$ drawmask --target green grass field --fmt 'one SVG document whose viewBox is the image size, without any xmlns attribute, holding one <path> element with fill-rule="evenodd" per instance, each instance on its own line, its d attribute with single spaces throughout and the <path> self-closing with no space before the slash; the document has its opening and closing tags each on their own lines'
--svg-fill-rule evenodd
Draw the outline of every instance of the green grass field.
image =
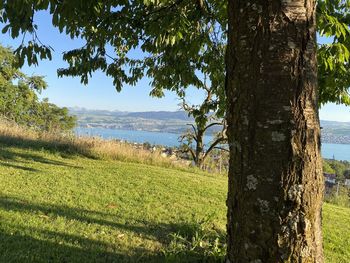
<svg viewBox="0 0 350 263">
<path fill-rule="evenodd" d="M 145 165 L 112 161 L 95 160 L 53 151 L 6 145 L 2 141 L 0 150 L 0 262 L 209 262 L 220 261 L 224 249 L 220 245 L 225 239 L 225 204 L 227 183 L 225 176 L 213 176 Z M 326 262 L 342 263 L 350 262 L 350 209 L 325 204 L 324 209 L 324 238 Z"/>
</svg>

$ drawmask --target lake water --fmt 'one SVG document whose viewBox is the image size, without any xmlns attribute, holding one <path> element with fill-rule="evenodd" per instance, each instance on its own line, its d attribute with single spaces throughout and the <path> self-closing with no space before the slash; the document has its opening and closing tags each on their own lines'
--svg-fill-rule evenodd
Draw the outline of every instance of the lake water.
<svg viewBox="0 0 350 263">
<path fill-rule="evenodd" d="M 178 137 L 179 139 L 179 134 L 156 132 L 141 131 L 123 130 L 107 129 L 99 128 L 76 128 L 76 135 L 93 136 L 99 136 L 103 138 L 108 139 L 114 138 L 131 142 L 135 142 L 140 143 L 149 142 L 150 144 L 170 146 L 178 146 L 179 144 Z M 330 159 L 334 158 L 337 160 L 345 160 L 350 161 L 350 144 L 334 144 L 322 143 L 322 157 Z M 205 140 L 207 144 L 213 138 L 210 136 L 206 136 Z"/>
<path fill-rule="evenodd" d="M 341 160 L 345 160 L 350 161 L 350 144 L 335 144 L 323 143 L 322 146 L 322 154 L 323 158 Z"/>
<path fill-rule="evenodd" d="M 134 142 L 141 143 L 148 142 L 153 145 L 163 145 L 172 147 L 179 145 L 178 139 L 180 134 L 157 132 L 142 131 L 126 130 L 106 129 L 100 128 L 76 128 L 76 134 L 81 135 L 94 136 L 98 136 L 103 138 L 108 139 L 114 138 L 130 142 Z M 206 140 L 208 143 L 211 139 L 211 136 L 206 136 Z"/>
</svg>

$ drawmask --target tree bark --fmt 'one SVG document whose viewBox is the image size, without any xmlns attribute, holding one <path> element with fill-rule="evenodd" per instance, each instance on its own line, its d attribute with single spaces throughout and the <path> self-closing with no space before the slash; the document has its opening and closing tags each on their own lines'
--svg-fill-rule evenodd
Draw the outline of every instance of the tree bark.
<svg viewBox="0 0 350 263">
<path fill-rule="evenodd" d="M 317 100 L 317 74 L 316 53 L 315 0 L 229 0 L 228 13 L 229 17 L 227 61 L 227 75 L 226 88 L 228 104 L 228 134 L 230 149 L 229 187 L 227 203 L 228 209 L 228 246 L 227 263 L 247 262 L 323 262 L 321 223 L 321 210 L 324 188 L 320 152 L 320 133 Z"/>
<path fill-rule="evenodd" d="M 199 167 L 201 170 L 203 163 L 203 145 L 204 135 L 204 131 L 197 126 L 197 135 L 196 148 L 195 152 L 196 156 L 196 160 L 195 160 L 197 167 Z"/>
</svg>

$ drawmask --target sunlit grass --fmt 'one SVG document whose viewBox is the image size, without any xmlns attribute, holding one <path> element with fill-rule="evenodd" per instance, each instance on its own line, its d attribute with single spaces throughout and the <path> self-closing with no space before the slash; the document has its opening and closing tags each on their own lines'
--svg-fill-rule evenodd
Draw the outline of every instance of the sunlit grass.
<svg viewBox="0 0 350 263">
<path fill-rule="evenodd" d="M 192 173 L 175 169 L 143 164 L 117 161 L 110 159 L 98 159 L 88 158 L 59 149 L 45 148 L 45 144 L 39 146 L 33 142 L 28 143 L 28 138 L 15 142 L 12 136 L 7 139 L 3 135 L 0 146 L 0 262 L 221 262 L 223 251 L 222 244 L 225 240 L 226 208 L 225 204 L 227 184 L 225 176 Z M 350 209 L 326 204 L 323 212 L 324 222 L 324 240 L 326 263 L 350 262 Z"/>
<path fill-rule="evenodd" d="M 323 227 L 324 232 L 325 262 L 330 263 L 346 263 L 350 262 L 350 209 L 345 207 L 338 206 L 329 204 L 325 204 L 324 208 L 323 218 L 324 228 Z"/>
<path fill-rule="evenodd" d="M 139 164 L 126 163 L 108 160 L 95 160 L 75 156 L 65 157 L 42 150 L 23 149 L 1 145 L 0 160 L 0 232 L 0 262 L 47 262 L 51 259 L 56 262 L 135 262 L 139 261 L 163 262 L 164 256 L 163 251 L 171 241 L 170 234 L 179 232 L 184 233 L 195 231 L 196 223 L 210 215 L 216 228 L 224 232 L 225 220 L 225 177 L 218 177 L 182 172 L 175 170 Z"/>
</svg>

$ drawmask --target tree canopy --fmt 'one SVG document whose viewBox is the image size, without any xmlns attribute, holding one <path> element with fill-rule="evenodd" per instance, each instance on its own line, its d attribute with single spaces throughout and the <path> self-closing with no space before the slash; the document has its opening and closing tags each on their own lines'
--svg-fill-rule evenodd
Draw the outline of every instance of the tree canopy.
<svg viewBox="0 0 350 263">
<path fill-rule="evenodd" d="M 48 99 L 40 100 L 38 94 L 44 89 L 46 89 L 47 85 L 42 76 L 34 76 L 28 77 L 19 70 L 17 66 L 18 64 L 15 57 L 10 49 L 0 46 L 0 113 L 1 117 L 15 121 L 16 123 L 42 130 L 50 131 L 57 130 L 70 130 L 76 125 L 76 117 L 70 116 L 67 108 L 61 108 L 49 102 Z"/>
<path fill-rule="evenodd" d="M 66 51 L 62 57 L 70 66 L 58 70 L 59 76 L 80 76 L 82 83 L 86 84 L 94 71 L 101 70 L 107 75 L 113 78 L 115 87 L 119 91 L 125 83 L 135 85 L 140 78 L 147 75 L 151 80 L 151 96 L 163 96 L 163 89 L 172 90 L 183 96 L 189 86 L 204 88 L 203 74 L 207 76 L 212 88 L 220 99 L 219 109 L 223 109 L 225 104 L 224 93 L 226 33 L 227 29 L 227 1 L 217 0 L 196 0 L 192 1 L 176 0 L 138 0 L 134 1 L 106 0 L 67 1 L 45 0 L 2 0 L 0 4 L 0 22 L 4 24 L 2 32 L 10 34 L 14 38 L 24 35 L 23 42 L 16 50 L 21 65 L 27 60 L 29 65 L 38 63 L 38 59 L 50 59 L 52 48 L 47 44 L 41 42 L 37 32 L 38 27 L 35 22 L 35 12 L 48 9 L 52 17 L 52 25 L 73 38 L 82 38 L 86 43 L 80 48 Z M 317 10 L 318 34 L 327 38 L 332 42 L 318 45 L 320 104 L 330 102 L 350 104 L 348 89 L 350 85 L 349 68 L 350 33 L 349 29 L 350 21 L 350 0 L 319 0 Z M 134 57 L 132 50 L 139 49 L 143 51 L 143 57 Z"/>
<path fill-rule="evenodd" d="M 318 71 L 320 98 L 320 103 L 332 102 L 350 105 L 349 89 L 350 85 L 350 66 L 349 62 L 350 56 L 350 0 L 319 0 L 317 8 L 317 25 L 320 36 L 328 37 L 331 43 L 319 44 L 318 49 Z"/>
</svg>

